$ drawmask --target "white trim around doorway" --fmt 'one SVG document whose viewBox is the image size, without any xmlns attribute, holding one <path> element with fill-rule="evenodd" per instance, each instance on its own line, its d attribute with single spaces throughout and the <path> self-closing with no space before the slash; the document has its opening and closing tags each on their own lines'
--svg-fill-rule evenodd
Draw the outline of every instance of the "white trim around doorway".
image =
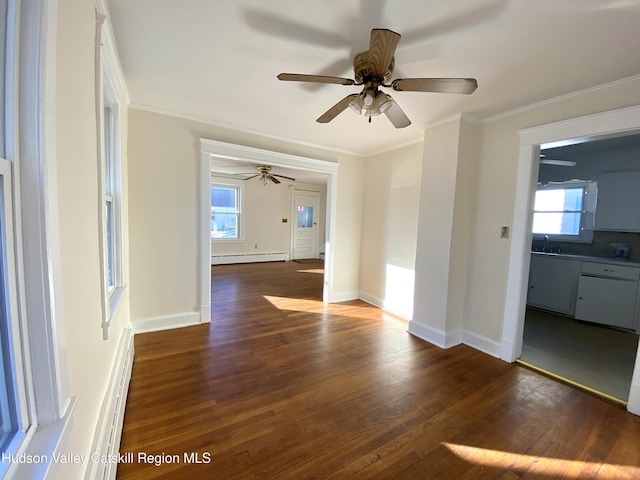
<svg viewBox="0 0 640 480">
<path fill-rule="evenodd" d="M 516 191 L 508 272 L 500 357 L 505 361 L 513 362 L 521 355 L 522 347 L 530 255 L 533 203 L 532 198 L 537 180 L 540 146 L 550 147 L 623 135 L 629 133 L 640 133 L 640 106 L 633 106 L 520 130 L 520 145 L 516 184 Z M 637 355 L 627 410 L 640 416 L 640 355 Z"/>
<path fill-rule="evenodd" d="M 329 303 L 335 301 L 333 292 L 334 264 L 333 246 L 335 242 L 335 221 L 337 209 L 337 184 L 339 164 L 335 162 L 288 154 L 235 144 L 201 138 L 200 181 L 200 236 L 200 323 L 210 322 L 211 310 L 211 251 L 210 216 L 210 194 L 211 156 L 233 160 L 313 171 L 327 174 L 327 196 L 326 207 L 325 244 L 324 248 L 325 258 L 323 301 Z"/>
</svg>

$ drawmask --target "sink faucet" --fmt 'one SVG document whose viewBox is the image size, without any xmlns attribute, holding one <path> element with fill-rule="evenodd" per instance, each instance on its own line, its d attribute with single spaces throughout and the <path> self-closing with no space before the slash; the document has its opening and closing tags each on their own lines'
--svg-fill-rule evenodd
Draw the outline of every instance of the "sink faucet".
<svg viewBox="0 0 640 480">
<path fill-rule="evenodd" d="M 547 235 L 545 235 L 543 239 L 543 247 L 542 251 L 545 253 L 549 252 L 548 251 L 549 241 L 549 236 Z"/>
</svg>

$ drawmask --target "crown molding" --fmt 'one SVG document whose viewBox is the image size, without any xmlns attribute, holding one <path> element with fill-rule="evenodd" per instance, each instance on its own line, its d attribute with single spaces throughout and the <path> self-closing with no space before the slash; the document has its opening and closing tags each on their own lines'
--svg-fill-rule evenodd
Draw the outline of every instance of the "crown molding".
<svg viewBox="0 0 640 480">
<path fill-rule="evenodd" d="M 542 108 L 571 99 L 589 95 L 605 90 L 614 88 L 636 82 L 640 82 L 640 74 L 629 77 L 573 92 L 510 110 L 494 115 L 486 117 L 480 120 L 481 123 L 485 124 L 515 116 Z"/>
<path fill-rule="evenodd" d="M 129 106 L 136 109 L 165 115 L 201 123 L 253 135 L 285 142 L 293 144 L 335 153 L 344 154 L 359 157 L 365 157 L 369 155 L 363 153 L 340 149 L 335 148 L 282 136 L 267 133 L 257 130 L 211 119 L 206 117 L 180 112 L 144 104 L 136 102 L 132 102 Z"/>
</svg>

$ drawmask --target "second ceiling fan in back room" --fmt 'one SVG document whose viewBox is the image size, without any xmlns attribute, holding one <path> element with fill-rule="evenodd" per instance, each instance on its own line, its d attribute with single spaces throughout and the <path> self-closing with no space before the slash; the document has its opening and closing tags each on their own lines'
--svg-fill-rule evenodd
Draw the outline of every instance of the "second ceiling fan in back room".
<svg viewBox="0 0 640 480">
<path fill-rule="evenodd" d="M 262 182 L 266 186 L 270 182 L 276 184 L 280 184 L 281 182 L 279 178 L 290 181 L 295 181 L 295 178 L 290 177 L 282 175 L 276 174 L 271 173 L 272 166 L 267 165 L 259 165 L 257 167 L 258 173 L 246 173 L 234 174 L 237 175 L 251 175 L 243 180 L 249 180 L 258 177 L 258 180 Z"/>
<path fill-rule="evenodd" d="M 354 60 L 354 79 L 330 76 L 287 73 L 280 73 L 277 78 L 283 81 L 291 81 L 334 84 L 353 86 L 363 85 L 363 91 L 346 96 L 317 119 L 318 123 L 328 123 L 343 111 L 349 107 L 357 113 L 369 117 L 369 123 L 372 116 L 384 113 L 396 128 L 404 128 L 412 123 L 404 112 L 391 96 L 381 91 L 380 86 L 398 91 L 471 94 L 477 89 L 477 81 L 473 78 L 409 78 L 392 80 L 393 71 L 395 66 L 394 55 L 401 35 L 388 29 L 372 29 L 369 50 L 358 54 Z"/>
</svg>

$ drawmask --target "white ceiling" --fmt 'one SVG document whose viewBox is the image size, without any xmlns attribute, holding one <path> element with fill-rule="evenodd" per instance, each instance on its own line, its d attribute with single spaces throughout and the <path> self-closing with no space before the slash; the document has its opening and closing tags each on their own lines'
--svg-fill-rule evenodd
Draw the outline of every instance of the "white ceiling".
<svg viewBox="0 0 640 480">
<path fill-rule="evenodd" d="M 422 139 L 422 128 L 462 111 L 480 119 L 551 98 L 640 74 L 640 0 L 270 0 L 108 0 L 115 37 L 133 106 L 143 106 L 201 119 L 243 130 L 364 155 Z M 371 28 L 388 28 L 403 35 L 396 53 L 395 78 L 420 77 L 475 77 L 480 87 L 471 95 L 461 95 L 388 91 L 414 123 L 405 129 L 395 129 L 384 116 L 374 117 L 372 124 L 348 109 L 327 125 L 314 120 L 346 95 L 360 91 L 361 86 L 315 85 L 277 81 L 277 74 L 283 72 L 353 77 L 352 60 L 356 53 L 367 50 Z"/>
</svg>

